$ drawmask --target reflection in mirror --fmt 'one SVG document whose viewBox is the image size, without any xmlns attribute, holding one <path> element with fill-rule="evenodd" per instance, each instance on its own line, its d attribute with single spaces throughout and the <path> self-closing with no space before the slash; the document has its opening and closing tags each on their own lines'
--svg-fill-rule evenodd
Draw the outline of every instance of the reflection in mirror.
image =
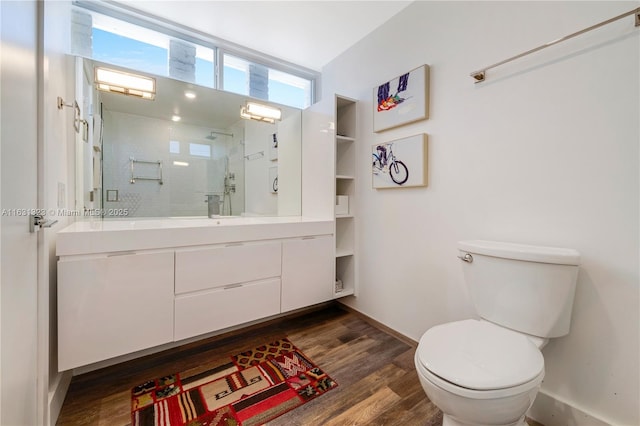
<svg viewBox="0 0 640 426">
<path fill-rule="evenodd" d="M 97 90 L 94 80 L 96 66 L 128 72 L 132 71 L 86 59 L 78 58 L 76 68 L 76 89 L 78 99 L 82 99 L 82 116 L 90 118 L 89 142 L 77 142 L 76 163 L 76 200 L 78 210 L 100 210 L 105 218 L 142 217 L 239 216 L 243 215 L 278 216 L 301 215 L 301 111 L 295 108 L 259 101 L 282 111 L 282 119 L 271 123 L 240 118 L 240 110 L 252 99 L 244 96 L 195 85 L 164 77 L 152 76 L 156 81 L 155 100 Z"/>
</svg>

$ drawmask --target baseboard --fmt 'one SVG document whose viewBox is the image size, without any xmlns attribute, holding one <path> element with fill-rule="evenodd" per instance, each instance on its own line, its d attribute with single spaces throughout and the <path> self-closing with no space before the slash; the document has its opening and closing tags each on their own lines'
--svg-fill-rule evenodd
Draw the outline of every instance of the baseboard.
<svg viewBox="0 0 640 426">
<path fill-rule="evenodd" d="M 533 405 L 526 416 L 545 426 L 579 426 L 583 425 L 596 426 L 609 426 L 612 424 L 605 421 L 576 407 L 544 390 L 540 390 Z M 378 328 L 412 346 L 417 347 L 417 342 L 380 322 L 353 308 L 338 301 L 339 307 L 356 315 L 365 321 Z"/>
<path fill-rule="evenodd" d="M 528 417 L 545 426 L 577 426 L 581 425 L 598 426 L 610 426 L 610 423 L 571 404 L 543 389 L 538 394 L 533 405 L 527 413 Z M 367 315 L 345 304 L 336 301 L 322 304 L 282 314 L 224 330 L 211 336 L 200 336 L 187 341 L 177 342 L 166 346 L 171 347 L 207 338 L 223 335 L 230 335 L 239 330 L 245 331 L 257 326 L 263 326 L 271 322 L 276 322 L 285 319 L 291 319 L 326 307 L 335 302 L 341 309 L 350 312 L 379 329 L 395 337 L 413 347 L 417 347 L 417 342 Z M 106 366 L 101 364 L 111 364 L 124 361 L 125 356 L 120 358 L 76 369 L 73 374 L 69 371 L 58 374 L 56 381 L 51 387 L 49 393 L 49 425 L 55 425 L 60 412 L 68 389 L 73 376 L 82 373 Z M 150 354 L 166 348 L 161 347 L 149 349 Z M 131 358 L 140 357 L 143 353 L 131 354 Z M 78 371 L 84 369 L 88 371 Z"/>
<path fill-rule="evenodd" d="M 609 426 L 611 423 L 605 421 L 576 407 L 544 390 L 540 390 L 535 400 L 533 405 L 527 413 L 527 416 L 546 426 L 575 426 L 579 425 L 600 426 Z"/>
<path fill-rule="evenodd" d="M 70 371 L 66 371 L 58 374 L 54 383 L 50 387 L 48 398 L 48 406 L 49 420 L 48 424 L 51 426 L 56 425 L 58 417 L 61 411 L 68 389 L 72 379 L 72 375 Z"/>
<path fill-rule="evenodd" d="M 337 304 L 341 307 L 340 308 L 352 313 L 360 318 L 366 322 L 383 331 L 393 336 L 416 349 L 418 342 L 403 334 L 378 321 L 371 317 L 337 300 Z"/>
</svg>

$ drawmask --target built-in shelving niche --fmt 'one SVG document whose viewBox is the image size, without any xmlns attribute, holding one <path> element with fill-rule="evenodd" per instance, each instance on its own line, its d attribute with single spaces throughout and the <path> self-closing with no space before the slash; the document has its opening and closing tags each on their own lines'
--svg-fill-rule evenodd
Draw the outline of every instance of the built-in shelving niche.
<svg viewBox="0 0 640 426">
<path fill-rule="evenodd" d="M 341 292 L 336 290 L 335 294 L 336 298 L 357 294 L 356 259 L 356 227 L 357 215 L 355 209 L 356 187 L 356 145 L 357 141 L 356 132 L 356 101 L 337 95 L 335 116 L 336 124 L 335 151 L 336 155 L 335 172 L 335 196 L 347 196 L 348 211 L 336 212 L 335 240 L 336 246 L 336 260 L 335 264 L 336 280 L 341 280 L 343 288 Z"/>
</svg>

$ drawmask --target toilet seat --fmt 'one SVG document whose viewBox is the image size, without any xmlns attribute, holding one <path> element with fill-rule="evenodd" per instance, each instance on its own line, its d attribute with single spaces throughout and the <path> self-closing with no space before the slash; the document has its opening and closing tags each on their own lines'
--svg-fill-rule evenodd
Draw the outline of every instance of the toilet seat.
<svg viewBox="0 0 640 426">
<path fill-rule="evenodd" d="M 432 327 L 421 337 L 416 354 L 416 361 L 422 368 L 422 374 L 438 385 L 459 394 L 465 390 L 481 394 L 512 392 L 521 387 L 530 388 L 539 384 L 544 376 L 544 360 L 540 351 L 525 335 L 505 329 L 491 323 L 475 320 L 464 320 Z"/>
<path fill-rule="evenodd" d="M 469 389 L 458 386 L 439 377 L 428 370 L 418 361 L 418 354 L 416 351 L 416 364 L 419 375 L 424 379 L 430 382 L 436 386 L 450 393 L 466 398 L 476 400 L 493 400 L 513 396 L 522 393 L 526 393 L 540 385 L 543 379 L 545 374 L 544 370 L 536 377 L 532 381 L 510 388 L 491 390 L 477 390 Z"/>
</svg>

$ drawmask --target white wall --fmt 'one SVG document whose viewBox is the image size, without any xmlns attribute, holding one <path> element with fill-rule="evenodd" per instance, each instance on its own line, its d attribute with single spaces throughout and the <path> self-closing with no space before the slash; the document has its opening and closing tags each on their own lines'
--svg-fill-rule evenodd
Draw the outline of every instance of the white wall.
<svg viewBox="0 0 640 426">
<path fill-rule="evenodd" d="M 277 214 L 280 216 L 299 216 L 301 213 L 301 156 L 302 152 L 301 133 L 302 119 L 301 114 L 294 114 L 277 123 L 278 146 L 277 150 L 278 154 L 277 164 L 278 168 L 278 201 Z"/>
<path fill-rule="evenodd" d="M 553 340 L 544 350 L 547 372 L 542 392 L 572 407 L 614 424 L 640 425 L 638 409 L 639 309 L 639 68 L 640 34 L 631 17 L 488 72 L 486 82 L 475 86 L 469 72 L 638 7 L 636 2 L 416 2 L 323 68 L 323 98 L 328 99 L 336 92 L 359 100 L 359 126 L 357 208 L 359 215 L 359 297 L 346 302 L 354 308 L 417 340 L 432 325 L 474 316 L 457 257 L 456 242 L 463 239 L 489 239 L 576 248 L 582 255 L 570 335 Z M 427 120 L 377 134 L 372 133 L 373 87 L 425 63 L 431 66 L 431 117 Z M 370 145 L 425 132 L 429 135 L 429 188 L 378 190 L 371 189 Z M 556 406 L 548 416 L 534 414 L 548 425 L 577 422 Z"/>
<path fill-rule="evenodd" d="M 74 131 L 74 110 L 68 107 L 57 109 L 57 98 L 62 97 L 67 104 L 73 104 L 75 91 L 75 59 L 68 55 L 70 39 L 70 1 L 42 2 L 43 12 L 42 30 L 40 34 L 43 58 L 39 89 L 42 103 L 39 154 L 39 205 L 48 209 L 59 209 L 70 211 L 75 207 L 75 157 L 76 145 L 81 143 L 81 136 Z M 60 374 L 57 369 L 57 258 L 55 254 L 56 232 L 72 222 L 72 218 L 63 214 L 51 218 L 59 220 L 55 226 L 39 234 L 39 245 L 45 248 L 40 252 L 39 279 L 39 296 L 40 362 L 46 365 L 43 381 L 46 385 L 45 393 L 44 424 L 54 424 L 61 408 L 71 378 L 70 374 Z"/>
</svg>

